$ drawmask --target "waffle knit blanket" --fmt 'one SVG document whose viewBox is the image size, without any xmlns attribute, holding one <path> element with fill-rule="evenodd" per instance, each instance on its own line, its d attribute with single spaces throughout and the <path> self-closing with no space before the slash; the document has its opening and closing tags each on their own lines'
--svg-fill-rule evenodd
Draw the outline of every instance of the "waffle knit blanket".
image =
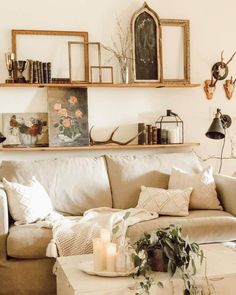
<svg viewBox="0 0 236 295">
<path fill-rule="evenodd" d="M 101 229 L 106 229 L 111 233 L 112 241 L 118 244 L 124 243 L 128 227 L 137 223 L 153 219 L 158 217 L 157 213 L 150 212 L 146 210 L 133 208 L 123 210 L 104 207 L 93 209 L 86 211 L 82 217 L 64 217 L 60 215 L 52 221 L 46 220 L 42 226 L 49 228 L 52 227 L 53 237 L 47 248 L 46 256 L 50 257 L 65 256 L 88 254 L 92 253 L 92 239 L 99 237 Z"/>
</svg>

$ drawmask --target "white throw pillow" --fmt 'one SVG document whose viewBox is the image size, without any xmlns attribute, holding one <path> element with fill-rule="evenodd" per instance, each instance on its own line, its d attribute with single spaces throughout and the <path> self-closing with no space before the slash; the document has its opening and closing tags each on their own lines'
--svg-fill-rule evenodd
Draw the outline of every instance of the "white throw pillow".
<svg viewBox="0 0 236 295">
<path fill-rule="evenodd" d="M 213 167 L 208 167 L 201 172 L 197 174 L 189 174 L 173 167 L 172 172 L 169 181 L 169 189 L 182 189 L 186 187 L 192 187 L 193 191 L 190 198 L 190 202 L 189 209 L 213 209 L 222 210 L 222 206 L 221 206 L 217 196 L 216 188 L 213 175 Z"/>
<path fill-rule="evenodd" d="M 185 216 L 189 215 L 188 209 L 189 205 L 190 196 L 192 192 L 192 188 L 186 188 L 182 190 L 180 189 L 171 189 L 167 190 L 158 188 L 148 187 L 142 186 L 137 207 L 135 208 L 144 209 L 156 212 L 162 215 L 181 216 Z"/>
<path fill-rule="evenodd" d="M 14 220 L 16 225 L 23 224 L 32 223 L 38 220 L 42 220 L 49 214 L 53 211 L 51 201 L 46 191 L 42 185 L 33 177 L 28 186 L 13 182 L 9 182 L 3 177 L 3 183 L 5 191 L 6 189 L 8 199 L 9 209 L 11 215 Z"/>
</svg>

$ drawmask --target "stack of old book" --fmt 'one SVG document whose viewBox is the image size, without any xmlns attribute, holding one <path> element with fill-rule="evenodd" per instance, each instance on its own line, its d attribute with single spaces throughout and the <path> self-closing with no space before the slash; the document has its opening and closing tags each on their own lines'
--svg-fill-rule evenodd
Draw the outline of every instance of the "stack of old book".
<svg viewBox="0 0 236 295">
<path fill-rule="evenodd" d="M 51 62 L 45 62 L 29 60 L 29 66 L 28 70 L 29 74 L 29 83 L 40 83 L 38 84 L 47 83 L 52 83 L 51 72 Z"/>
</svg>

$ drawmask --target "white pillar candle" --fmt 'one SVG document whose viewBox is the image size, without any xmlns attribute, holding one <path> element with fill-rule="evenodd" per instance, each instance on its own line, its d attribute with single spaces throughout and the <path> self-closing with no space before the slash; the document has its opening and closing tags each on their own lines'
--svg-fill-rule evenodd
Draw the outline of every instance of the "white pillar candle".
<svg viewBox="0 0 236 295">
<path fill-rule="evenodd" d="M 115 272 L 116 270 L 116 244 L 114 243 L 107 243 L 106 248 L 106 270 L 110 272 Z"/>
<path fill-rule="evenodd" d="M 116 263 L 116 271 L 119 272 L 125 272 L 126 270 L 126 254 L 124 250 L 120 247 L 118 251 L 117 250 Z"/>
<path fill-rule="evenodd" d="M 111 241 L 111 237 L 110 232 L 106 229 L 101 229 L 100 234 L 100 238 L 105 241 L 110 242 Z"/>
<path fill-rule="evenodd" d="M 172 128 L 168 129 L 168 142 L 172 144 L 177 143 L 179 143 L 180 142 L 179 137 L 179 129 L 177 126 L 176 128 Z"/>
<path fill-rule="evenodd" d="M 105 270 L 106 266 L 106 249 L 104 246 L 104 241 L 99 238 L 95 238 L 94 240 L 93 238 L 93 255 L 94 267 L 94 271 L 101 271 Z"/>
</svg>

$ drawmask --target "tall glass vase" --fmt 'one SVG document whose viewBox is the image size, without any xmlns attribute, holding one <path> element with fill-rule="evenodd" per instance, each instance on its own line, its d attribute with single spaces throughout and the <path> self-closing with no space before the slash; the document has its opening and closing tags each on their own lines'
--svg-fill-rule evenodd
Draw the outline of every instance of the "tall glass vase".
<svg viewBox="0 0 236 295">
<path fill-rule="evenodd" d="M 129 72 L 128 59 L 124 57 L 125 58 L 120 58 L 119 61 L 121 73 L 121 83 L 128 84 L 129 82 Z"/>
</svg>

